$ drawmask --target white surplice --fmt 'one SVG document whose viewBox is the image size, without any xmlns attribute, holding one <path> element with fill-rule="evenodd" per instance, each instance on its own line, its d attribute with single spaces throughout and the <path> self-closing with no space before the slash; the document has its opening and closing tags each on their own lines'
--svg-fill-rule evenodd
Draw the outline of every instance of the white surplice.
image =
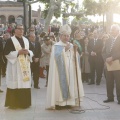
<svg viewBox="0 0 120 120">
<path fill-rule="evenodd" d="M 18 59 L 19 55 L 18 57 L 18 52 L 17 50 L 15 51 L 11 51 L 7 56 L 6 54 L 7 62 L 6 76 L 6 80 L 7 88 L 14 89 L 19 88 L 17 89 L 22 88 L 31 88 L 31 72 L 29 72 L 29 76 L 30 80 L 28 81 L 23 81 L 22 70 L 21 72 L 20 64 Z M 29 53 L 29 55 L 26 55 L 26 56 L 28 60 L 29 66 L 29 71 L 30 69 L 30 62 L 32 62 L 33 52 L 30 50 L 29 49 L 29 43 L 28 38 L 27 40 L 24 36 L 23 39 L 25 47 L 27 46 L 28 48 L 24 48 L 27 49 L 28 49 Z M 14 36 L 13 39 L 16 39 Z"/>
<path fill-rule="evenodd" d="M 80 105 L 78 103 L 78 93 L 77 84 L 76 75 L 75 62 L 73 46 L 72 43 L 70 49 L 65 52 L 65 47 L 62 52 L 62 53 L 64 57 L 65 61 L 66 74 L 67 74 L 69 90 L 70 94 L 70 98 L 66 100 L 63 100 L 62 96 L 61 91 L 59 80 L 59 76 L 57 67 L 54 54 L 55 53 L 54 49 L 55 51 L 55 46 L 66 46 L 66 44 L 65 44 L 61 41 L 60 41 L 53 46 L 51 55 L 50 62 L 49 75 L 48 79 L 47 96 L 46 109 L 55 109 L 55 105 L 63 106 L 67 105 L 76 106 Z M 78 61 L 78 52 L 76 56 L 77 62 L 77 75 L 78 77 L 79 89 L 80 100 L 81 102 L 84 95 L 84 93 L 81 77 L 81 72 Z"/>
</svg>

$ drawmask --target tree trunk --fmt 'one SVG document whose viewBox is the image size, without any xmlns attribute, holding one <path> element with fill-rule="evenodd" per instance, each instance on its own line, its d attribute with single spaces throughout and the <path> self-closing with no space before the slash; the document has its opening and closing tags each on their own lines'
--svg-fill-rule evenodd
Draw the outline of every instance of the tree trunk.
<svg viewBox="0 0 120 120">
<path fill-rule="evenodd" d="M 54 14 L 55 8 L 55 0 L 50 0 L 50 5 L 47 16 L 45 21 L 45 25 L 44 30 L 46 32 L 48 32 L 49 26 L 51 21 Z M 61 2 L 64 0 L 58 0 L 57 3 L 57 4 L 61 5 Z"/>
<path fill-rule="evenodd" d="M 48 32 L 49 26 L 52 18 L 54 14 L 54 8 L 52 4 L 54 2 L 50 3 L 51 4 L 49 8 L 49 10 L 47 16 L 45 20 L 45 24 L 44 31 L 47 32 Z M 54 1 L 55 0 L 53 0 L 53 1 Z"/>
<path fill-rule="evenodd" d="M 110 32 L 110 28 L 113 23 L 113 11 L 111 10 L 107 12 L 106 15 L 106 30 L 108 34 Z"/>
</svg>

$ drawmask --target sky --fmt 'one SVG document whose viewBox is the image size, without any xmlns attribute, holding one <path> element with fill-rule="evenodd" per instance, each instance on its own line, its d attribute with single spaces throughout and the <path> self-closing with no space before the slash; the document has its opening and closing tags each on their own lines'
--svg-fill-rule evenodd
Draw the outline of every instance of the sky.
<svg viewBox="0 0 120 120">
<path fill-rule="evenodd" d="M 32 10 L 33 10 L 37 11 L 39 7 L 40 4 L 42 11 L 44 9 L 44 5 L 38 2 L 33 4 L 32 5 Z"/>
</svg>

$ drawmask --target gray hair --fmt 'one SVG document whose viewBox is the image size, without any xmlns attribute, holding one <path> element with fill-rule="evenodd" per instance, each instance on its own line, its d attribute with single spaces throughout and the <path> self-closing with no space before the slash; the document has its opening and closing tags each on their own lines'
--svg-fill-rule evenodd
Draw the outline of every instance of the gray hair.
<svg viewBox="0 0 120 120">
<path fill-rule="evenodd" d="M 112 30 L 113 28 L 118 31 L 120 31 L 120 26 L 117 24 L 113 24 L 111 27 Z"/>
<path fill-rule="evenodd" d="M 34 32 L 30 32 L 28 35 L 29 38 L 31 35 L 35 35 L 35 33 Z"/>
</svg>

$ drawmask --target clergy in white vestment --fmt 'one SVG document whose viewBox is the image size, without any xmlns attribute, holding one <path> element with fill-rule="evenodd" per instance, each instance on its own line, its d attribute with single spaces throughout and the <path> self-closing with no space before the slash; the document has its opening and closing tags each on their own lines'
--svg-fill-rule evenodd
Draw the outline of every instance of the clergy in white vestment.
<svg viewBox="0 0 120 120">
<path fill-rule="evenodd" d="M 30 106 L 31 106 L 31 75 L 30 66 L 30 62 L 32 62 L 33 53 L 30 46 L 28 39 L 27 39 L 24 37 L 23 36 L 24 30 L 23 25 L 16 25 L 15 31 L 15 35 L 9 39 L 7 41 L 6 46 L 5 44 L 4 54 L 7 59 L 7 63 L 6 78 L 7 90 L 6 94 L 5 107 L 8 107 L 12 109 L 17 108 L 26 108 Z"/>
<path fill-rule="evenodd" d="M 59 37 L 60 38 L 59 42 L 54 45 L 53 44 L 50 61 L 49 75 L 48 79 L 47 96 L 46 109 L 57 109 L 68 106 L 74 107 L 75 106 L 80 106 L 80 100 L 81 102 L 84 95 L 84 92 L 81 77 L 81 72 L 80 67 L 78 61 L 78 53 L 75 54 L 73 44 L 72 45 L 69 41 L 71 32 L 71 28 L 67 25 L 65 25 L 61 27 L 59 33 L 60 34 Z M 76 59 L 75 58 L 76 55 Z M 76 60 L 76 62 L 74 61 Z"/>
</svg>

